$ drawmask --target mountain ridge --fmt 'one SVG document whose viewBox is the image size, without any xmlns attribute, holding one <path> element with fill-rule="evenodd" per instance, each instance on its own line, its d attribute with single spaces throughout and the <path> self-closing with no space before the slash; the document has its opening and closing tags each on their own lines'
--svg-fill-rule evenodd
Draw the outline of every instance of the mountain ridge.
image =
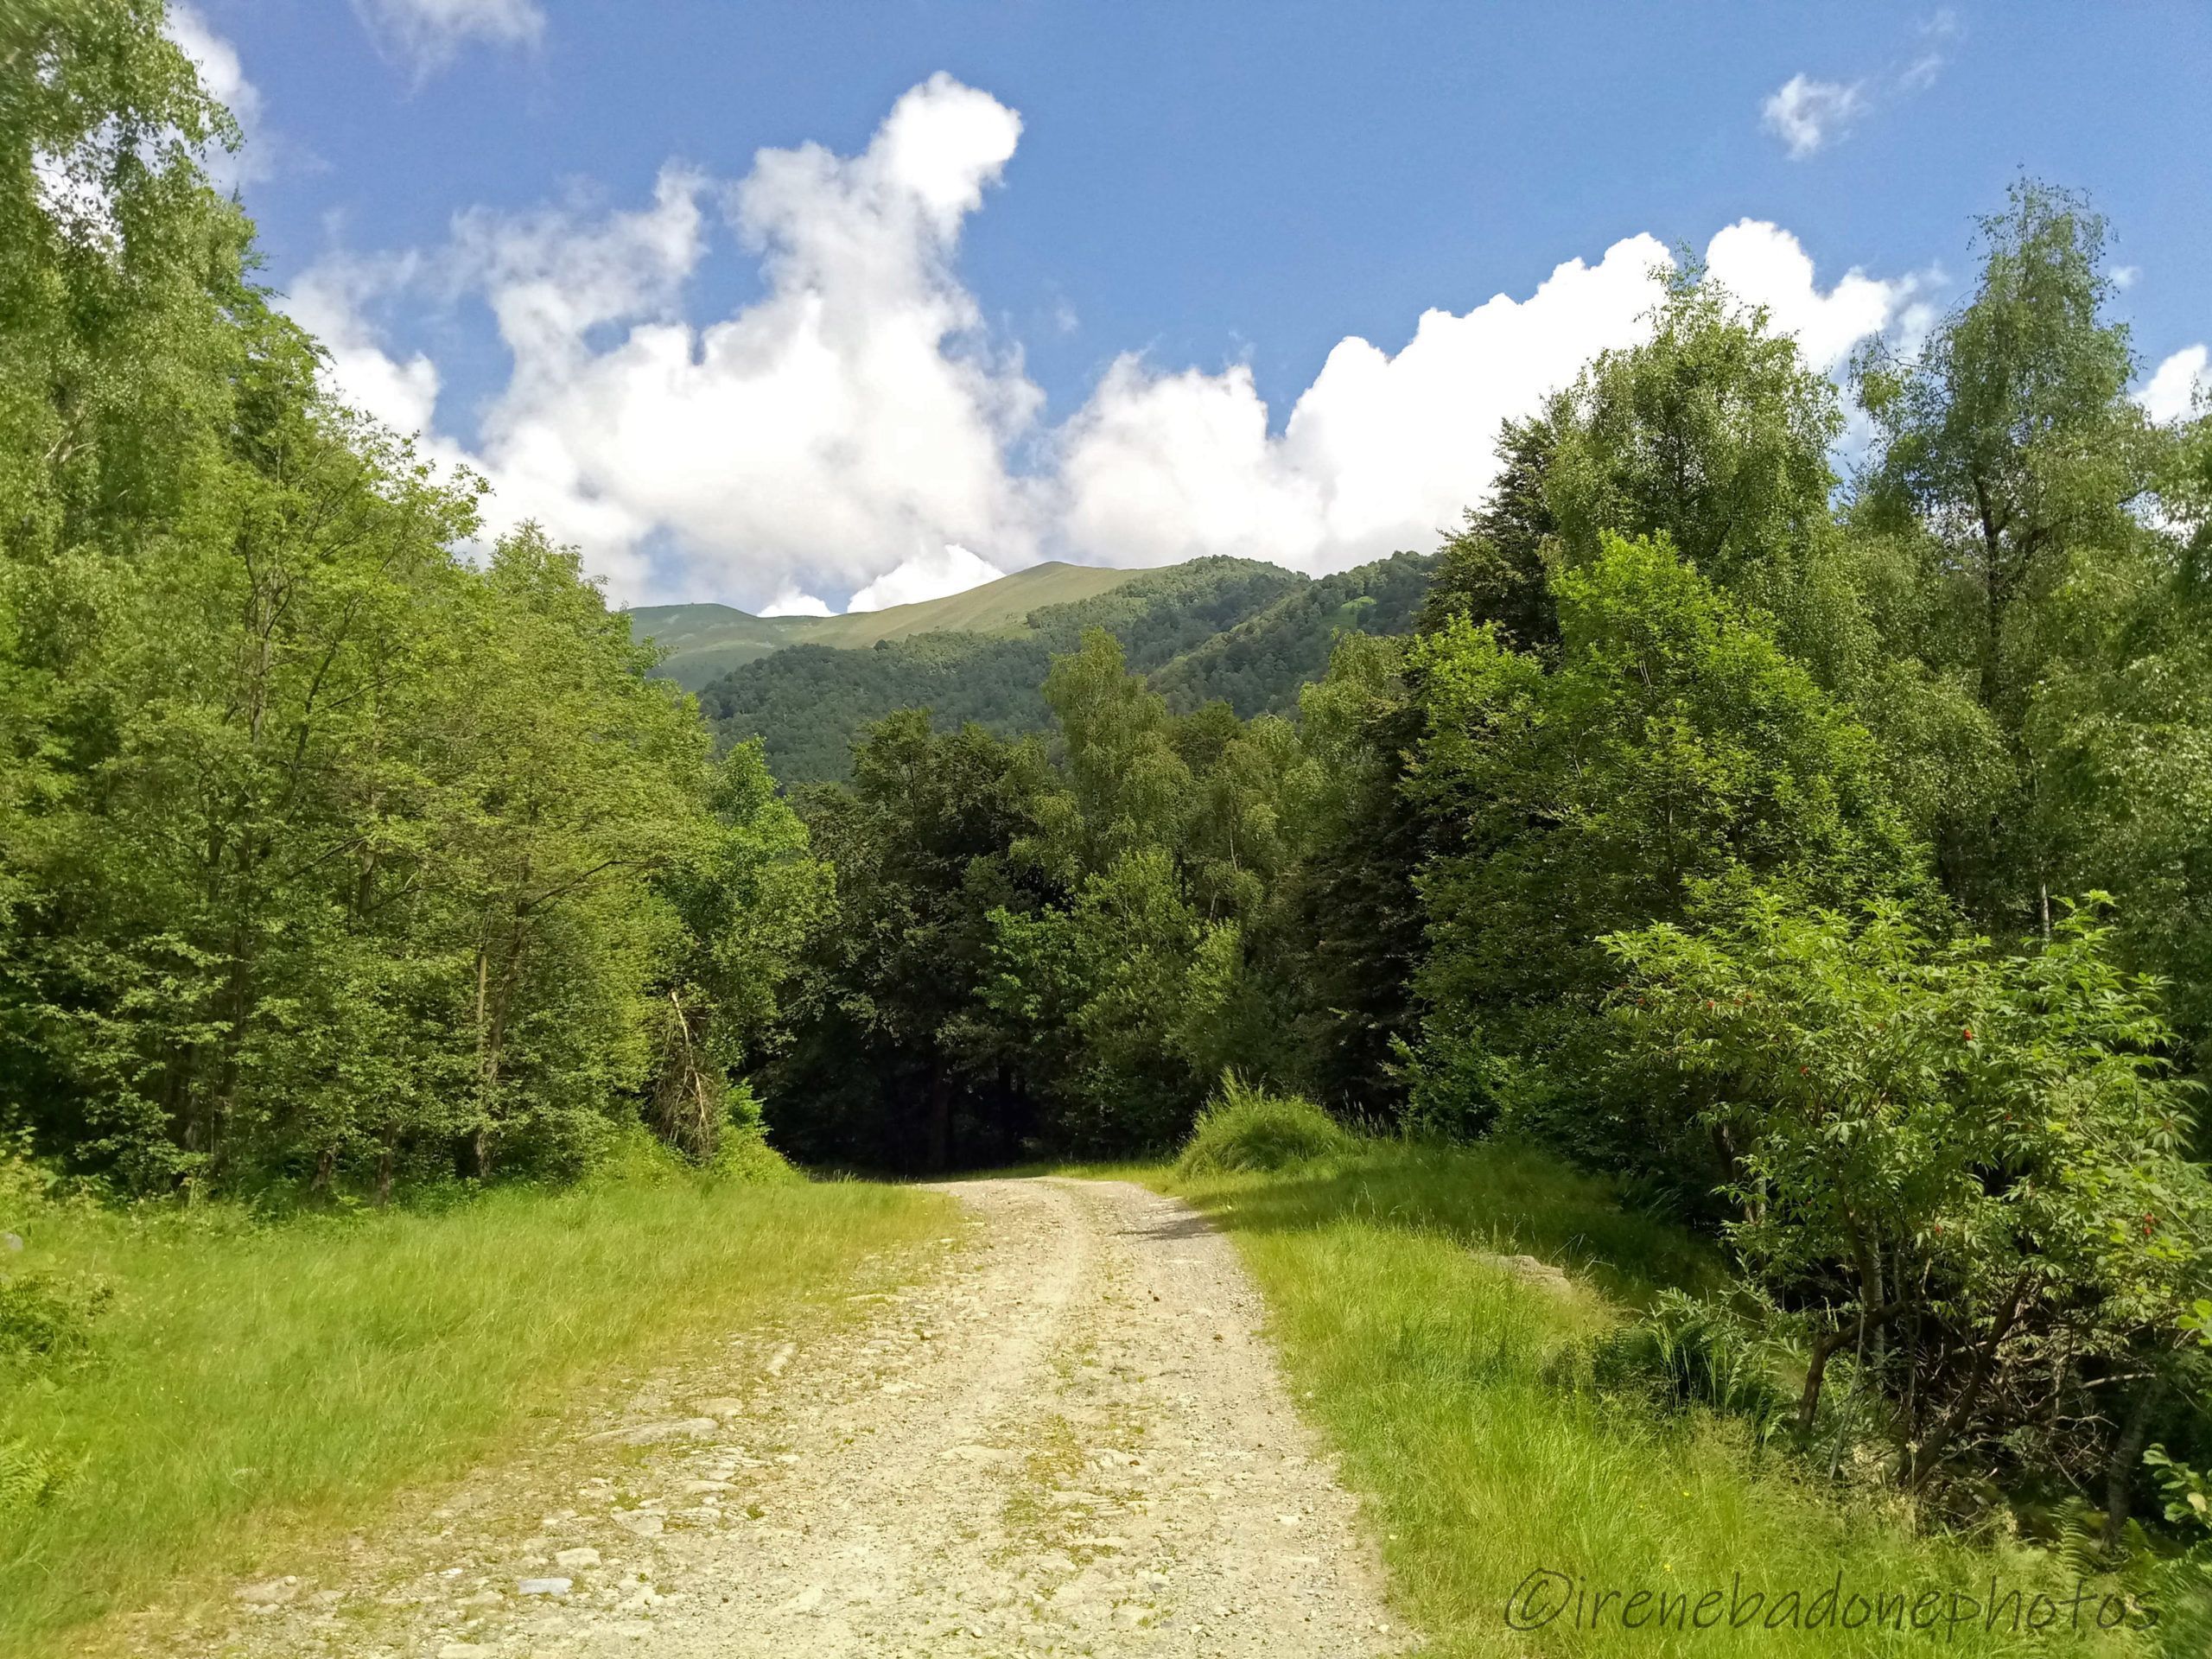
<svg viewBox="0 0 2212 1659">
<path fill-rule="evenodd" d="M 1027 632 L 1029 615 L 1040 608 L 1096 598 L 1152 571 L 1147 568 L 1122 569 L 1046 561 L 950 595 L 878 610 L 830 616 L 760 616 L 713 601 L 630 608 L 633 636 L 657 640 L 668 652 L 656 671 L 695 692 L 737 667 L 794 646 L 810 644 L 853 651 L 933 632 L 1014 637 Z"/>
</svg>

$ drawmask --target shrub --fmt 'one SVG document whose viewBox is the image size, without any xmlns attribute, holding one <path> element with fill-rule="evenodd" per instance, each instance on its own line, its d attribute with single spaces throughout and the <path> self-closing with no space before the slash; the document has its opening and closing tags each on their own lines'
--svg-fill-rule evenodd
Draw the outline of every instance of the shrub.
<svg viewBox="0 0 2212 1659">
<path fill-rule="evenodd" d="M 1198 1116 L 1177 1166 L 1182 1175 L 1283 1171 L 1355 1149 L 1357 1139 L 1319 1107 L 1302 1096 L 1274 1093 L 1249 1084 L 1233 1073 L 1225 1074 L 1220 1092 Z"/>
<path fill-rule="evenodd" d="M 2190 1294 L 2212 1267 L 2212 1185 L 2186 1157 L 2192 1087 L 2173 1075 L 2156 984 L 2122 973 L 2093 906 L 2069 915 L 2045 941 L 2020 954 L 1996 952 L 1986 940 L 1930 938 L 1899 906 L 1875 905 L 1859 918 L 1803 911 L 1778 895 L 1761 894 L 1732 927 L 1694 934 L 1661 925 L 1608 941 L 1630 975 L 1614 1010 L 1661 1086 L 1671 1082 L 1732 1159 L 1726 1232 L 1756 1287 L 1793 1315 L 1811 1345 L 1799 1408 L 1800 1430 L 1814 1427 L 1828 1361 L 1859 1351 L 1898 1409 L 1894 1427 L 1904 1473 L 1916 1485 L 1947 1463 L 1961 1473 L 1995 1460 L 2058 1473 L 2079 1490 L 2110 1483 L 2116 1421 L 2196 1390 Z"/>
</svg>

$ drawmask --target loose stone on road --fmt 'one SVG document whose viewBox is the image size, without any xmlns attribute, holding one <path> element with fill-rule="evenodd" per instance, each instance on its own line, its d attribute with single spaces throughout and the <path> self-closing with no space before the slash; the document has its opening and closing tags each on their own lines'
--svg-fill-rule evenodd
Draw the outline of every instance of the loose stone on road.
<svg viewBox="0 0 2212 1659">
<path fill-rule="evenodd" d="M 1314 1435 L 1298 1417 L 1261 1330 L 1265 1310 L 1230 1245 L 1188 1207 L 1128 1183 L 1042 1179 L 948 1184 L 976 1223 L 968 1246 L 830 1336 L 773 1349 L 741 1398 L 726 1377 L 664 1377 L 624 1421 L 594 1426 L 579 1457 L 628 1456 L 621 1480 L 584 1484 L 526 1540 L 470 1539 L 465 1514 L 438 1541 L 464 1567 L 420 1572 L 412 1593 L 365 1584 L 308 1586 L 260 1603 L 210 1650 L 257 1655 L 669 1656 L 671 1659 L 825 1659 L 831 1655 L 1366 1656 L 1403 1651 L 1410 1638 L 1386 1609 L 1372 1553 Z"/>
</svg>

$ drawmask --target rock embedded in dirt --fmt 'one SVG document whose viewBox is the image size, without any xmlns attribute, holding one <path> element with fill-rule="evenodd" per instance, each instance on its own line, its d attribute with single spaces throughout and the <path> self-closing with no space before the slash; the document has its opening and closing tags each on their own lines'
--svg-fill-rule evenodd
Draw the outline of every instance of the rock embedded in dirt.
<svg viewBox="0 0 2212 1659">
<path fill-rule="evenodd" d="M 518 1592 L 525 1597 L 564 1597 L 569 1593 L 573 1586 L 573 1580 L 567 1577 L 523 1578 L 518 1581 Z"/>
<path fill-rule="evenodd" d="M 601 1553 L 596 1548 L 585 1546 L 563 1549 L 556 1554 L 554 1560 L 557 1566 L 571 1571 L 598 1567 L 601 1563 Z"/>
<path fill-rule="evenodd" d="M 1529 1255 L 1497 1255 L 1476 1251 L 1478 1260 L 1520 1281 L 1562 1295 L 1573 1294 L 1574 1287 L 1571 1279 L 1563 1269 Z"/>
<path fill-rule="evenodd" d="M 241 1586 L 232 1592 L 234 1599 L 251 1606 L 277 1606 L 290 1602 L 297 1593 L 298 1580 L 294 1575 Z"/>
<path fill-rule="evenodd" d="M 603 1431 L 588 1437 L 593 1441 L 610 1441 L 620 1444 L 640 1446 L 661 1444 L 675 1440 L 711 1438 L 720 1425 L 711 1415 L 664 1421 Z"/>
</svg>

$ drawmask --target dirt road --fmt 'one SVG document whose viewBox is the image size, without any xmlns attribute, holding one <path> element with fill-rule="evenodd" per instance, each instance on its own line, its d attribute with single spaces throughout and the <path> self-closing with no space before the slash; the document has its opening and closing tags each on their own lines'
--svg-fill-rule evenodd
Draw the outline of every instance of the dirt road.
<svg viewBox="0 0 2212 1659">
<path fill-rule="evenodd" d="M 364 1539 L 359 1583 L 276 1581 L 241 1587 L 234 1616 L 202 1650 L 260 1655 L 669 1656 L 671 1659 L 813 1659 L 826 1656 L 1266 1655 L 1323 1659 L 1402 1651 L 1409 1642 L 1382 1604 L 1379 1574 L 1313 1435 L 1299 1420 L 1260 1330 L 1263 1309 L 1229 1245 L 1185 1206 L 1124 1183 L 1010 1179 L 952 1185 L 971 1231 L 938 1266 L 833 1336 L 748 1356 L 752 1383 L 734 1394 L 728 1375 L 660 1377 L 619 1417 L 536 1465 L 532 1495 L 567 1492 L 525 1537 L 500 1537 L 498 1476 L 428 1544 L 393 1555 Z"/>
</svg>

